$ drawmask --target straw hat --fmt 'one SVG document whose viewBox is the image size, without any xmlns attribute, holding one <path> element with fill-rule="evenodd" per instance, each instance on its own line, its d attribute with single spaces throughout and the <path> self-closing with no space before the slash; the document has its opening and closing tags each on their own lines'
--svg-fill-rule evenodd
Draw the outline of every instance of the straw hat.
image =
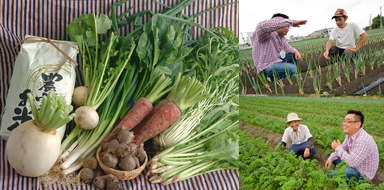
<svg viewBox="0 0 384 190">
<path fill-rule="evenodd" d="M 290 113 L 289 115 L 288 113 L 287 120 L 285 123 L 286 125 L 290 125 L 288 123 L 292 121 L 298 121 L 296 120 L 300 121 L 303 121 L 303 119 L 297 117 L 299 116 L 295 113 Z"/>
</svg>

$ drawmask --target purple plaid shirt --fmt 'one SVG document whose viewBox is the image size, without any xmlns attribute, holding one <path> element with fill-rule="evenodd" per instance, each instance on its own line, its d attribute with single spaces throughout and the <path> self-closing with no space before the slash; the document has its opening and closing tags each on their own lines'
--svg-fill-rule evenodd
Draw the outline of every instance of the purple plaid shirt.
<svg viewBox="0 0 384 190">
<path fill-rule="evenodd" d="M 275 63 L 282 62 L 280 55 L 282 49 L 290 53 L 295 53 L 296 49 L 290 46 L 287 41 L 285 37 L 281 37 L 274 31 L 285 27 L 289 27 L 293 25 L 292 19 L 285 19 L 281 17 L 275 17 L 275 18 L 268 20 L 263 21 L 258 24 L 252 36 L 253 44 L 252 55 L 253 53 L 253 60 L 258 73 L 266 69 L 271 66 Z"/>
<path fill-rule="evenodd" d="M 360 173 L 367 177 L 368 180 L 372 180 L 375 175 L 379 165 L 379 154 L 377 145 L 371 135 L 369 135 L 362 127 L 358 132 L 350 138 L 347 135 L 343 143 L 335 149 L 335 153 L 334 151 L 327 160 L 333 161 L 339 158 L 343 160 L 348 163 L 350 167 L 356 168 Z M 349 150 L 349 153 L 346 151 Z"/>
</svg>

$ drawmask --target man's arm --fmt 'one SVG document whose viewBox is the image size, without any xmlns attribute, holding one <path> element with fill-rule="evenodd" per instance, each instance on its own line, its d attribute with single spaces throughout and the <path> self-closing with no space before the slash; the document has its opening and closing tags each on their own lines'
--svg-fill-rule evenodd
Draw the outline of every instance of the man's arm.
<svg viewBox="0 0 384 190">
<path fill-rule="evenodd" d="M 350 167 L 356 168 L 358 166 L 369 156 L 370 152 L 370 150 L 368 142 L 364 141 L 356 141 L 354 145 L 354 150 L 349 153 L 342 147 L 338 147 L 334 150 L 338 157 L 339 157 L 347 163 L 348 163 Z"/>
<path fill-rule="evenodd" d="M 257 40 L 262 41 L 263 41 L 267 40 L 270 34 L 271 33 L 277 30 L 282 28 L 291 26 L 293 25 L 293 21 L 290 19 L 285 19 L 281 17 L 277 17 L 272 19 L 271 19 L 260 22 L 257 26 L 256 29 L 257 37 L 256 35 Z"/>
<path fill-rule="evenodd" d="M 261 41 L 265 41 L 269 37 L 270 33 L 282 28 L 287 27 L 293 26 L 294 27 L 300 27 L 300 25 L 305 25 L 307 22 L 307 20 L 295 20 L 287 19 L 280 17 L 275 17 L 275 18 L 267 20 L 261 22 L 257 25 L 256 29 L 257 37 L 256 35 L 257 40 Z"/>
<path fill-rule="evenodd" d="M 308 140 L 308 142 L 306 148 L 309 148 L 311 151 L 314 147 L 314 138 L 312 137 L 311 136 Z"/>
<path fill-rule="evenodd" d="M 326 50 L 323 55 L 326 59 L 331 59 L 327 56 L 329 55 L 329 51 L 332 45 L 333 41 L 334 40 L 329 39 L 329 40 L 326 45 Z"/>
<path fill-rule="evenodd" d="M 368 36 L 366 32 L 365 32 L 360 35 L 360 39 L 358 43 L 355 48 L 347 48 L 344 50 L 350 50 L 355 52 L 361 48 L 364 44 L 366 40 L 368 37 Z"/>
<path fill-rule="evenodd" d="M 332 153 L 331 154 L 329 157 L 327 163 L 328 161 L 333 162 L 335 159 L 336 161 L 339 157 L 337 153 L 336 152 L 336 151 Z M 342 147 L 342 149 L 346 150 L 344 151 L 348 150 L 348 145 L 346 141 L 348 140 L 345 139 L 343 143 L 342 143 L 340 147 Z"/>
</svg>

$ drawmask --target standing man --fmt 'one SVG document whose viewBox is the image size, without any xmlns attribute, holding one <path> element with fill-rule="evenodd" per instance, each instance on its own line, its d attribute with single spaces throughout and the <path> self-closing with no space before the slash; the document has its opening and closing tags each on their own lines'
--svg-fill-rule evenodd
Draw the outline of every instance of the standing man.
<svg viewBox="0 0 384 190">
<path fill-rule="evenodd" d="M 300 122 L 304 120 L 300 118 L 297 117 L 299 116 L 295 113 L 290 113 L 287 117 L 287 122 L 286 120 L 285 124 L 290 126 L 284 132 L 282 139 L 282 143 L 285 148 L 287 143 L 289 139 L 293 142 L 289 149 L 289 153 L 292 149 L 294 151 L 296 156 L 303 155 L 304 158 L 309 158 L 313 156 L 315 152 L 316 148 L 314 146 L 314 139 L 311 134 L 307 126 L 305 125 L 300 125 Z"/>
<path fill-rule="evenodd" d="M 343 127 L 343 131 L 346 135 L 344 142 L 341 144 L 339 140 L 333 141 L 331 147 L 335 150 L 328 159 L 325 164 L 326 168 L 327 166 L 332 163 L 336 165 L 340 163 L 343 159 L 348 165 L 344 170 L 348 179 L 354 176 L 359 180 L 361 174 L 365 176 L 368 180 L 372 180 L 375 175 L 379 165 L 379 155 L 378 148 L 373 138 L 361 127 L 364 122 L 364 115 L 359 111 L 353 110 L 349 110 L 347 114 L 342 123 Z M 331 176 L 335 176 L 338 172 L 335 171 L 331 172 Z"/>
<path fill-rule="evenodd" d="M 348 17 L 347 12 L 343 9 L 337 9 L 332 19 L 336 18 L 335 20 L 337 27 L 331 31 L 330 38 L 326 46 L 326 50 L 323 55 L 326 59 L 330 59 L 330 57 L 337 56 L 344 56 L 350 59 L 351 58 L 356 55 L 356 51 L 360 49 L 364 44 L 368 36 L 364 30 L 354 23 L 346 23 Z M 355 45 L 355 38 L 360 35 L 360 39 L 357 45 Z M 332 46 L 332 41 L 336 41 L 336 46 Z"/>
<path fill-rule="evenodd" d="M 289 45 L 285 37 L 284 37 L 288 32 L 291 26 L 295 27 L 299 27 L 307 23 L 307 20 L 291 20 L 288 16 L 283 14 L 277 13 L 272 16 L 272 19 L 263 21 L 258 24 L 255 31 L 252 36 L 253 44 L 253 48 L 252 52 L 253 56 L 253 60 L 258 73 L 262 72 L 265 76 L 273 80 L 273 76 L 274 70 L 280 78 L 286 78 L 286 71 L 291 75 L 295 74 L 297 60 L 301 58 L 301 54 L 294 48 Z M 283 54 L 284 58 L 281 58 L 281 54 L 282 48 L 289 53 Z"/>
</svg>

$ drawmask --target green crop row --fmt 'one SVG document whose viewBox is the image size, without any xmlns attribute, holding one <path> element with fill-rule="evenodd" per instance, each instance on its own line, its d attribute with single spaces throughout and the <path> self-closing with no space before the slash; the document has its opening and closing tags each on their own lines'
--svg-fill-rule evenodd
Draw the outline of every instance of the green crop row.
<svg viewBox="0 0 384 190">
<path fill-rule="evenodd" d="M 343 189 L 384 189 L 384 183 L 377 187 L 375 187 L 371 182 L 365 181 L 360 184 L 352 180 L 347 184 L 342 174 L 339 174 L 338 177 L 332 178 L 329 175 L 332 170 L 331 168 L 321 167 L 317 162 L 317 160 L 305 160 L 301 157 L 297 158 L 288 153 L 282 146 L 278 146 L 273 150 L 264 139 L 260 137 L 256 139 L 247 135 L 247 131 L 239 131 L 240 143 L 239 148 L 240 174 L 239 178 L 241 185 L 240 189 L 274 189 Z M 336 169 L 343 169 L 340 165 Z M 346 167 L 347 165 L 342 166 Z"/>
</svg>

